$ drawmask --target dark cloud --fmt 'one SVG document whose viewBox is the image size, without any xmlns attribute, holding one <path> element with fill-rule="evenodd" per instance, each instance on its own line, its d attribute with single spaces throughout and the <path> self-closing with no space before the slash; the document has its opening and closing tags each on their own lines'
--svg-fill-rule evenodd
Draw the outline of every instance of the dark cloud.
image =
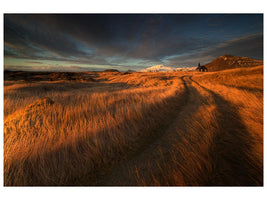
<svg viewBox="0 0 267 200">
<path fill-rule="evenodd" d="M 206 63 L 211 61 L 216 58 L 222 55 L 227 55 L 242 56 L 251 57 L 255 59 L 259 59 L 262 60 L 263 58 L 263 35 L 261 34 L 254 34 L 246 36 L 240 38 L 222 42 L 214 46 L 209 47 L 205 48 L 200 51 L 196 51 L 192 52 L 179 56 L 173 57 L 169 59 L 166 59 L 166 62 L 171 66 L 180 65 L 184 65 L 193 66 L 200 62 L 202 63 Z"/>
<path fill-rule="evenodd" d="M 251 57 L 257 59 L 263 59 L 263 34 L 252 34 L 254 35 L 250 35 L 228 41 L 223 42 L 217 46 L 213 49 L 209 51 L 209 53 L 215 55 L 213 56 L 218 56 L 228 54 L 232 54 L 238 56 L 244 56 Z"/>
<path fill-rule="evenodd" d="M 208 60 L 224 54 L 230 54 L 262 59 L 263 55 L 262 51 L 263 42 L 262 38 L 263 30 L 263 15 L 251 14 L 219 14 L 215 15 L 191 14 L 91 14 L 39 14 L 35 15 L 29 14 L 4 14 L 4 54 L 5 58 L 16 59 L 20 58 L 34 60 L 47 60 L 67 62 L 71 64 L 81 64 L 115 66 L 119 66 L 126 69 L 131 65 L 137 68 L 150 66 L 150 64 L 191 65 L 198 59 L 204 62 Z"/>
<path fill-rule="evenodd" d="M 74 55 L 80 55 L 87 56 L 83 52 L 78 50 L 76 44 L 62 32 L 56 32 L 51 29 L 47 29 L 35 23 L 30 23 L 31 21 L 27 22 L 30 24 L 23 25 L 26 23 L 17 23 L 11 16 L 11 19 L 5 17 L 5 24 L 4 39 L 7 44 L 13 44 L 13 50 L 23 57 L 28 57 L 35 56 L 42 53 L 47 51 L 56 57 L 66 57 Z M 19 22 L 24 20 L 20 19 Z"/>
</svg>

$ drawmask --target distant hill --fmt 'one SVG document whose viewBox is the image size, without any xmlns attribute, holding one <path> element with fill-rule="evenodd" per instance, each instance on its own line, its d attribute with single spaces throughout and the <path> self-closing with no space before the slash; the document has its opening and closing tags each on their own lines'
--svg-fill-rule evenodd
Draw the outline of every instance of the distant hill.
<svg viewBox="0 0 267 200">
<path fill-rule="evenodd" d="M 141 72 L 160 72 L 169 71 L 173 71 L 174 69 L 174 68 L 162 65 L 157 65 L 141 70 Z"/>
<path fill-rule="evenodd" d="M 141 70 L 141 72 L 160 72 L 175 71 L 193 71 L 197 68 L 195 67 L 180 67 L 174 68 L 176 67 L 170 67 L 162 65 L 157 65 Z"/>
<path fill-rule="evenodd" d="M 137 71 L 129 69 L 125 72 L 135 72 Z"/>
<path fill-rule="evenodd" d="M 257 60 L 246 57 L 240 57 L 228 55 L 223 55 L 225 56 L 221 56 L 209 63 L 204 65 L 207 67 L 208 71 L 218 71 L 228 69 L 238 68 L 243 67 L 249 67 L 263 65 L 263 61 L 261 60 Z"/>
<path fill-rule="evenodd" d="M 205 64 L 205 66 L 208 70 L 209 71 L 219 71 L 229 69 L 244 67 L 251 67 L 256 66 L 263 65 L 263 61 L 261 60 L 252 59 L 247 57 L 240 57 L 229 55 L 224 55 L 217 58 L 211 62 L 207 64 Z M 158 72 L 177 71 L 192 71 L 196 70 L 196 67 L 186 67 L 184 68 L 180 67 L 174 68 L 176 67 L 170 67 L 162 65 L 154 65 L 156 66 L 149 67 L 145 69 L 141 70 L 141 72 Z"/>
<path fill-rule="evenodd" d="M 104 70 L 104 72 L 119 72 L 119 70 L 115 69 L 108 69 Z"/>
<path fill-rule="evenodd" d="M 196 67 L 179 67 L 174 70 L 176 71 L 195 71 Z"/>
</svg>

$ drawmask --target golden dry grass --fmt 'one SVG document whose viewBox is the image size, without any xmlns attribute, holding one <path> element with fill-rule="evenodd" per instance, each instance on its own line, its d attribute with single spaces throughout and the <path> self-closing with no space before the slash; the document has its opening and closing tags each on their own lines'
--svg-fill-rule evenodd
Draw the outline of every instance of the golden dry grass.
<svg viewBox="0 0 267 200">
<path fill-rule="evenodd" d="M 250 68 L 207 73 L 185 72 L 145 73 L 131 73 L 127 74 L 114 72 L 84 73 L 82 82 L 77 80 L 43 81 L 36 82 L 10 81 L 5 81 L 4 92 L 4 185 L 11 186 L 78 185 L 82 186 L 99 185 L 135 186 L 144 185 L 165 185 L 180 186 L 199 185 L 263 185 L 263 125 L 262 66 Z M 95 81 L 86 81 L 86 75 L 93 77 Z M 45 97 L 50 99 L 41 99 Z"/>
</svg>

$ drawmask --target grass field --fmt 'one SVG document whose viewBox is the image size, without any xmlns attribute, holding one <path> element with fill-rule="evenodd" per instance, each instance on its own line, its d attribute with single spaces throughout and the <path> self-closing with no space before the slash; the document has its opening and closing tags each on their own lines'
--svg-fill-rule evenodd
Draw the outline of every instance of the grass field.
<svg viewBox="0 0 267 200">
<path fill-rule="evenodd" d="M 67 74 L 53 73 L 28 74 L 20 72 L 15 73 L 11 76 L 5 74 L 4 91 L 4 186 L 11 186 L 196 186 L 263 186 L 263 65 L 258 67 L 243 68 L 214 72 L 162 72 L 148 73 L 133 72 L 129 73 L 111 72 L 88 72 Z"/>
</svg>

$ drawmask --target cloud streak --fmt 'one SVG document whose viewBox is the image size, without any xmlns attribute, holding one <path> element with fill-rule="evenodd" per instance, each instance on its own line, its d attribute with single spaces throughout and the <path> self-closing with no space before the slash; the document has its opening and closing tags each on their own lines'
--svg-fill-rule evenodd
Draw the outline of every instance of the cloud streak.
<svg viewBox="0 0 267 200">
<path fill-rule="evenodd" d="M 222 55 L 231 54 L 229 55 L 241 56 L 252 57 L 256 59 L 262 59 L 263 57 L 263 35 L 261 34 L 251 34 L 253 35 L 248 35 L 240 38 L 222 42 L 214 46 L 208 47 L 203 49 L 199 52 L 200 51 L 195 51 L 187 53 L 183 55 L 174 56 L 174 57 L 165 60 L 166 63 L 171 66 L 179 65 L 188 66 L 193 66 L 200 62 L 204 64 L 205 63 L 209 62 L 218 57 Z"/>
</svg>

